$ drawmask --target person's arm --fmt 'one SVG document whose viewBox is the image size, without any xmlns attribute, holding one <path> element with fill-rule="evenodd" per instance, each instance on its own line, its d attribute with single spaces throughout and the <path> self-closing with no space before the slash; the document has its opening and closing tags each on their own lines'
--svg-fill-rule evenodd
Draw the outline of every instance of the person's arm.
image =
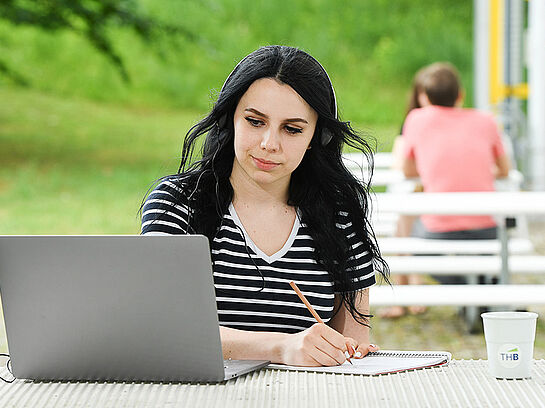
<svg viewBox="0 0 545 408">
<path fill-rule="evenodd" d="M 344 352 L 347 351 L 347 341 L 355 347 L 359 344 L 353 339 L 348 339 L 332 328 L 324 324 L 317 323 L 306 330 L 293 334 L 270 332 L 257 332 L 241 330 L 220 326 L 220 332 L 224 359 L 238 359 L 269 360 L 274 363 L 303 366 L 326 366 L 343 364 L 346 360 Z"/>
<path fill-rule="evenodd" d="M 404 145 L 403 136 L 397 136 L 394 141 L 392 149 L 392 157 L 393 159 L 392 168 L 397 170 L 398 169 L 402 169 L 404 156 L 403 157 L 404 149 Z"/>
<path fill-rule="evenodd" d="M 261 332 L 252 332 L 220 326 L 220 333 L 224 359 L 240 359 L 263 360 L 268 360 L 278 363 L 282 363 L 282 342 L 286 339 L 287 333 Z"/>
<path fill-rule="evenodd" d="M 403 134 L 402 136 L 403 140 L 402 144 L 398 147 L 400 151 L 401 163 L 401 168 L 406 178 L 412 178 L 419 177 L 416 164 L 415 155 L 415 138 L 419 131 L 415 127 L 415 118 L 417 118 L 419 109 L 410 112 L 406 118 L 403 128 Z"/>
<path fill-rule="evenodd" d="M 495 163 L 496 166 L 495 171 L 495 177 L 498 178 L 504 178 L 508 177 L 510 168 L 511 167 L 509 157 L 505 154 L 502 155 L 496 158 Z"/>
<path fill-rule="evenodd" d="M 419 177 L 418 170 L 417 172 L 416 162 L 413 158 L 407 157 L 406 156 L 403 160 L 402 164 L 402 168 L 404 175 L 408 178 L 412 178 Z"/>
<path fill-rule="evenodd" d="M 330 320 L 329 325 L 340 333 L 349 338 L 353 338 L 358 344 L 355 349 L 356 352 L 360 352 L 361 354 L 358 358 L 364 357 L 368 352 L 378 350 L 377 346 L 373 344 L 370 344 L 369 335 L 369 327 L 357 322 L 344 304 L 340 308 L 340 309 L 332 319 Z M 359 291 L 356 297 L 355 308 L 364 314 L 369 315 L 369 288 Z M 337 294 L 335 300 L 337 308 L 342 299 Z"/>
</svg>

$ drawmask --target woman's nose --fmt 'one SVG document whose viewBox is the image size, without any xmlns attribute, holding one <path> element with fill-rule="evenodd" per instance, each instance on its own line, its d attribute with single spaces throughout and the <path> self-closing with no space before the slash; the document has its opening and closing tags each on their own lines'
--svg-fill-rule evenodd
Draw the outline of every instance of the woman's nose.
<svg viewBox="0 0 545 408">
<path fill-rule="evenodd" d="M 280 136 L 277 131 L 271 129 L 267 129 L 263 134 L 261 145 L 261 149 L 273 152 L 279 151 L 280 147 Z"/>
</svg>

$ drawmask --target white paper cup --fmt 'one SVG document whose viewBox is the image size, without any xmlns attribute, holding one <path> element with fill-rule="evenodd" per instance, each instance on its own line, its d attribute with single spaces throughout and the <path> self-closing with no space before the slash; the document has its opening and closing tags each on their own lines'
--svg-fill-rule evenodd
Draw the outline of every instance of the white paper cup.
<svg viewBox="0 0 545 408">
<path fill-rule="evenodd" d="M 533 361 L 533 352 L 536 327 L 537 313 L 527 312 L 489 312 L 481 314 L 483 321 L 485 339 L 487 348 L 489 371 L 491 375 L 497 378 L 515 379 L 530 378 Z"/>
</svg>

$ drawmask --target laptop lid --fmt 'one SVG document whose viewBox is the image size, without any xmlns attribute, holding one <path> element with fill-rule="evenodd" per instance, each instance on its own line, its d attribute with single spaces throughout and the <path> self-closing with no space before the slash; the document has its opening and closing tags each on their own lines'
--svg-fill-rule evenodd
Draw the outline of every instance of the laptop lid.
<svg viewBox="0 0 545 408">
<path fill-rule="evenodd" d="M 0 285 L 9 349 L 14 377 L 42 380 L 199 381 L 223 381 L 225 377 L 208 240 L 200 235 L 173 236 L 0 236 Z M 266 364 L 260 362 L 253 364 L 254 369 Z M 251 371 L 252 367 L 244 367 L 245 372 Z"/>
</svg>

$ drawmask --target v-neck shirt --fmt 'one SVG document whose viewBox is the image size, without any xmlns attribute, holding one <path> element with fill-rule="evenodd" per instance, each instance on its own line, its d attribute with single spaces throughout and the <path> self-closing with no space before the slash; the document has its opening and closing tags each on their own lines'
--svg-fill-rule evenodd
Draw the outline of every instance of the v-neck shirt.
<svg viewBox="0 0 545 408">
<path fill-rule="evenodd" d="M 298 212 L 290 235 L 281 249 L 270 256 L 259 249 L 246 232 L 231 203 L 223 218 L 221 226 L 211 243 L 211 253 L 219 323 L 223 326 L 252 331 L 277 331 L 291 333 L 306 329 L 316 323 L 314 319 L 289 285 L 290 280 L 295 282 L 324 321 L 328 321 L 333 317 L 335 295 L 339 291 L 328 272 L 316 261 L 314 242 L 308 227 Z M 185 199 L 188 195 L 176 179 L 166 179 L 147 197 L 142 213 L 142 234 L 183 234 L 193 231 L 186 225 L 190 210 Z M 365 244 L 357 239 L 347 212 L 340 212 L 335 215 L 337 227 L 344 231 L 351 249 L 346 272 L 354 284 L 354 289 L 359 290 L 372 286 L 375 282 L 372 256 Z"/>
<path fill-rule="evenodd" d="M 297 212 L 290 234 L 283 246 L 278 251 L 271 255 L 268 255 L 261 250 L 253 241 L 247 232 L 240 219 L 233 204 L 231 203 L 228 209 L 230 216 L 235 224 L 240 230 L 246 240 L 247 245 L 252 249 L 254 253 L 265 261 L 270 264 L 284 256 L 290 249 L 296 237 L 300 226 L 299 215 Z"/>
</svg>

